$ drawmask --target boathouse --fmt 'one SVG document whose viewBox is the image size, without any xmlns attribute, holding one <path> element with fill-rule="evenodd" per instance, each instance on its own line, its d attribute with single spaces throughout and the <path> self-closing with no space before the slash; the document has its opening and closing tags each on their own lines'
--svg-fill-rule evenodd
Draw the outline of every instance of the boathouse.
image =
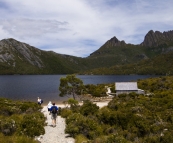
<svg viewBox="0 0 173 143">
<path fill-rule="evenodd" d="M 116 95 L 124 93 L 128 94 L 132 92 L 134 92 L 140 94 L 144 94 L 144 90 L 138 89 L 137 82 L 116 82 L 115 85 Z"/>
</svg>

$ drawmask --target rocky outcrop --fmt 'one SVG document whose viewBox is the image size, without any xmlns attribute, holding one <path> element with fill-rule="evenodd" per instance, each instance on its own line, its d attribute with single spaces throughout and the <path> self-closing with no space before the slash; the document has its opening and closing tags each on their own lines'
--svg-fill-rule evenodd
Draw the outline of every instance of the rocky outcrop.
<svg viewBox="0 0 173 143">
<path fill-rule="evenodd" d="M 9 39 L 5 39 L 0 41 L 0 62 L 5 62 L 11 65 L 15 66 L 16 60 L 26 61 L 33 65 L 38 67 L 40 68 L 44 67 L 43 63 L 39 57 L 40 54 L 41 56 L 41 50 L 40 50 L 29 45 L 18 41 L 11 38 Z"/>
<path fill-rule="evenodd" d="M 98 50 L 90 54 L 90 56 L 94 55 L 109 54 L 110 53 L 109 48 L 118 47 L 125 46 L 126 45 L 125 41 L 119 41 L 115 36 L 109 40 L 101 47 L 99 48 L 102 49 L 106 49 L 103 51 Z"/>
<path fill-rule="evenodd" d="M 106 46 L 108 49 L 110 47 L 123 46 L 126 44 L 125 41 L 119 41 L 114 35 L 114 37 L 107 41 L 103 46 Z"/>
<path fill-rule="evenodd" d="M 152 47 L 156 47 L 162 44 L 168 44 L 168 42 L 173 41 L 173 30 L 166 32 L 162 32 L 164 33 L 157 31 L 154 32 L 153 30 L 150 30 L 146 35 L 143 42 L 140 44 L 141 46 Z"/>
</svg>

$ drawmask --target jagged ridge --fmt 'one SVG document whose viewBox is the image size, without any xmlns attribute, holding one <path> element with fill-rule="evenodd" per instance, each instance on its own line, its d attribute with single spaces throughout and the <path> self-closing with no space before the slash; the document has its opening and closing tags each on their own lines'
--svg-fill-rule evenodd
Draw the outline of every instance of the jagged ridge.
<svg viewBox="0 0 173 143">
<path fill-rule="evenodd" d="M 172 31 L 164 32 L 162 34 L 162 32 L 150 30 L 146 35 L 143 42 L 140 44 L 141 46 L 152 47 L 156 47 L 160 45 L 167 44 L 165 45 L 169 45 L 170 44 L 168 43 L 173 41 L 173 29 Z"/>
</svg>

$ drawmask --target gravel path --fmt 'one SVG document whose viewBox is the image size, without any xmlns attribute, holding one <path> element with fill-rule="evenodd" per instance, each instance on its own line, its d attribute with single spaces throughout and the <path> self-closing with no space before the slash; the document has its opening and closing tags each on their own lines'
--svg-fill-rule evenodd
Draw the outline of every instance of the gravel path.
<svg viewBox="0 0 173 143">
<path fill-rule="evenodd" d="M 66 126 L 65 123 L 65 119 L 60 117 L 61 116 L 57 116 L 57 118 L 56 127 L 54 127 L 50 126 L 52 125 L 51 115 L 49 115 L 47 108 L 47 106 L 43 106 L 43 107 L 42 111 L 47 119 L 47 126 L 43 127 L 45 128 L 45 134 L 38 137 L 37 140 L 41 142 L 42 143 L 75 143 L 75 142 L 74 138 L 70 137 L 69 136 L 69 135 L 64 133 L 65 127 Z M 108 102 L 108 101 L 104 102 L 100 102 L 94 103 L 101 108 L 105 106 L 107 106 Z M 63 105 L 57 105 L 57 106 L 62 108 L 66 106 Z"/>
<path fill-rule="evenodd" d="M 44 112 L 45 117 L 47 117 L 47 126 L 45 126 L 45 134 L 41 136 L 40 136 L 38 140 L 42 143 L 75 143 L 75 140 L 71 137 L 67 136 L 69 135 L 64 133 L 65 127 L 65 119 L 60 117 L 61 116 L 57 116 L 57 118 L 56 127 L 52 127 L 51 124 L 52 126 L 51 114 L 50 116 L 47 110 L 47 108 L 45 105 L 42 110 L 43 114 Z"/>
</svg>

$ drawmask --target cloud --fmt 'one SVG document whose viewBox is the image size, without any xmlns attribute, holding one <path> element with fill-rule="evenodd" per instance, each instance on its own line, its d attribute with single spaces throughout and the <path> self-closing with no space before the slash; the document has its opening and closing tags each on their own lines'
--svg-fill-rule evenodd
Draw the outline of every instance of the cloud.
<svg viewBox="0 0 173 143">
<path fill-rule="evenodd" d="M 67 0 L 54 0 L 48 1 L 38 0 L 36 1 L 32 0 L 28 1 L 18 0 L 0 0 L 0 39 L 11 37 L 20 41 L 25 42 L 31 45 L 44 50 L 53 50 L 58 53 L 66 54 L 83 57 L 87 56 L 103 45 L 106 41 L 115 36 L 120 40 L 125 40 L 126 43 L 139 44 L 143 41 L 144 37 L 149 30 L 157 30 L 162 32 L 173 29 L 173 19 L 172 15 L 173 11 L 172 7 L 173 1 L 171 0 L 164 1 L 160 0 L 96 0 L 93 1 L 89 0 L 75 0 L 71 1 Z"/>
<path fill-rule="evenodd" d="M 61 32 L 68 30 L 68 23 L 66 22 L 62 22 L 55 20 L 42 20 L 24 19 L 8 19 L 6 20 L 0 20 L 1 26 L 3 27 L 2 29 L 12 35 L 21 39 L 33 38 L 37 38 L 48 34 L 53 34 Z"/>
</svg>

